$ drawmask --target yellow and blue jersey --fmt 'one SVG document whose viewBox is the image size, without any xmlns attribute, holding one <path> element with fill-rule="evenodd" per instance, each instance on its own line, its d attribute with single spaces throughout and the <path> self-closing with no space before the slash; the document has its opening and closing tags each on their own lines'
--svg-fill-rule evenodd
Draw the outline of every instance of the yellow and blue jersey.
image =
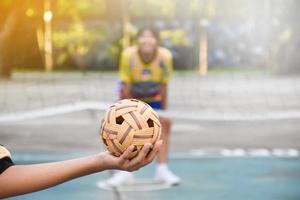
<svg viewBox="0 0 300 200">
<path fill-rule="evenodd" d="M 139 99 L 148 103 L 161 101 L 160 88 L 160 84 L 168 84 L 171 75 L 173 71 L 173 67 L 172 56 L 171 52 L 165 48 L 161 47 L 158 48 L 155 58 L 149 63 L 143 63 L 140 57 L 138 52 L 138 48 L 135 46 L 127 49 L 123 51 L 121 58 L 119 69 L 119 73 L 120 79 L 123 83 L 129 83 L 132 85 L 132 89 L 131 93 L 134 98 Z"/>
</svg>

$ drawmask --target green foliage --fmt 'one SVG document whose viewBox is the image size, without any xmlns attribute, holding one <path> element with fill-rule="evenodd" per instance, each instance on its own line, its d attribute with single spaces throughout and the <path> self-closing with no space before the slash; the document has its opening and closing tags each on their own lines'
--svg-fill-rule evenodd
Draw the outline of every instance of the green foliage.
<svg viewBox="0 0 300 200">
<path fill-rule="evenodd" d="M 57 16 L 57 19 L 61 19 L 64 17 L 68 17 L 72 19 L 68 26 L 66 30 L 55 30 L 53 34 L 53 44 L 55 52 L 55 63 L 57 67 L 65 67 L 66 63 L 70 62 L 72 63 L 68 65 L 77 65 L 77 67 L 82 68 L 91 67 L 91 60 L 100 59 L 115 59 L 116 50 L 110 44 L 111 49 L 107 47 L 107 31 L 104 27 L 100 28 L 87 29 L 84 25 L 85 17 L 90 17 L 97 16 L 95 17 L 103 16 L 106 11 L 106 1 L 102 0 L 88 0 L 84 1 L 78 0 L 70 1 L 58 0 L 57 3 L 55 12 Z M 99 55 L 98 57 L 97 52 Z"/>
<path fill-rule="evenodd" d="M 101 16 L 105 15 L 107 7 L 106 2 L 105 0 L 74 0 L 70 1 L 62 0 L 57 0 L 56 13 L 59 17 L 69 16 L 75 19 L 87 16 Z"/>
<path fill-rule="evenodd" d="M 167 40 L 171 42 L 173 46 L 189 46 L 190 44 L 190 42 L 187 36 L 185 31 L 181 29 L 173 29 L 171 30 L 163 30 L 160 35 L 161 35 L 161 39 L 164 41 Z"/>
<path fill-rule="evenodd" d="M 121 25 L 122 21 L 121 14 L 122 0 L 74 0 L 70 1 L 62 0 L 53 1 L 54 20 L 53 27 L 53 39 L 55 66 L 62 67 L 71 60 L 76 65 L 80 67 L 91 67 L 91 63 L 98 63 L 97 66 L 104 66 L 109 69 L 117 66 L 118 58 L 121 48 L 120 40 L 122 33 L 122 29 Z M 231 21 L 249 19 L 256 21 L 260 20 L 268 16 L 268 9 L 277 14 L 282 13 L 287 14 L 289 6 L 277 0 L 177 0 L 130 0 L 129 9 L 129 14 L 133 22 L 142 22 L 149 20 L 162 21 L 166 23 L 175 21 L 184 18 L 193 23 L 198 24 L 199 20 L 203 18 L 224 21 L 224 20 Z M 177 54 L 181 55 L 180 49 L 192 47 L 197 41 L 190 41 L 185 31 L 190 29 L 181 28 L 177 28 L 162 30 L 161 35 L 162 40 L 165 41 L 169 48 L 176 48 Z M 42 20 L 42 10 L 38 13 L 35 5 L 30 5 L 26 12 L 27 17 L 35 18 L 40 17 Z M 0 7 L 11 4 L 12 0 L 0 0 Z M 137 29 L 132 24 L 131 33 L 133 39 Z M 40 0 L 30 0 L 27 2 L 36 2 Z M 292 2 L 292 0 L 288 0 L 285 2 Z M 297 19 L 294 24 L 297 24 Z"/>
<path fill-rule="evenodd" d="M 82 69 L 93 69 L 110 70 L 116 68 L 121 47 L 120 44 L 120 36 L 116 30 L 112 25 L 108 28 L 105 26 L 98 27 L 93 29 L 89 29 L 85 28 L 83 22 L 73 22 L 67 30 L 60 30 L 54 31 L 53 36 L 54 57 L 55 65 L 55 69 L 77 68 Z"/>
<path fill-rule="evenodd" d="M 131 0 L 130 9 L 130 13 L 132 16 L 144 18 L 145 17 L 157 17 L 161 16 L 162 17 L 170 17 L 170 18 L 175 16 L 176 8 L 173 0 L 163 0 L 165 1 L 157 0 L 147 0 L 143 1 L 139 0 Z"/>
<path fill-rule="evenodd" d="M 68 55 L 73 56 L 84 58 L 88 52 L 92 44 L 95 40 L 100 40 L 101 36 L 100 34 L 98 37 L 90 31 L 86 31 L 81 23 L 75 23 L 70 26 L 69 30 L 65 31 L 55 31 L 53 34 L 53 44 L 55 49 L 64 50 L 58 56 L 56 62 L 57 65 L 61 65 L 65 62 L 68 57 Z"/>
</svg>

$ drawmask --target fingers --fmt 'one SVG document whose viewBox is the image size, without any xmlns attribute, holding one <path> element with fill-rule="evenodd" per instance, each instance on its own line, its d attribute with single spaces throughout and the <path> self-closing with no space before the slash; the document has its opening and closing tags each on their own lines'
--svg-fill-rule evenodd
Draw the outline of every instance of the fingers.
<svg viewBox="0 0 300 200">
<path fill-rule="evenodd" d="M 145 159 L 147 155 L 150 151 L 152 147 L 153 146 L 149 143 L 146 143 L 143 147 L 141 151 L 138 153 L 137 157 L 133 159 L 133 164 L 141 164 L 144 159 Z"/>
<path fill-rule="evenodd" d="M 162 144 L 162 140 L 156 142 L 153 148 L 150 143 L 146 143 L 136 157 L 132 158 L 135 154 L 134 150 L 134 146 L 132 145 L 126 149 L 126 151 L 120 156 L 119 161 L 119 169 L 130 171 L 134 171 L 148 164 L 153 161 L 159 151 Z"/>
<path fill-rule="evenodd" d="M 154 148 L 152 148 L 152 145 L 148 143 L 143 146 L 142 150 L 141 150 L 136 158 L 134 158 L 130 164 L 131 164 L 132 168 L 133 171 L 138 169 L 148 164 L 153 161 L 153 160 L 157 154 L 160 149 L 161 145 L 162 145 L 162 141 L 161 140 L 155 143 Z"/>
<path fill-rule="evenodd" d="M 122 160 L 129 160 L 132 156 L 134 148 L 134 145 L 132 145 L 128 147 L 125 151 L 120 157 Z"/>
<path fill-rule="evenodd" d="M 130 162 L 128 166 L 130 169 L 130 171 L 134 171 L 138 169 L 147 164 L 146 160 L 147 160 L 146 158 L 148 154 L 151 150 L 152 145 L 148 143 L 144 145 L 142 149 L 135 158 L 133 158 Z"/>
<path fill-rule="evenodd" d="M 162 145 L 162 140 L 159 140 L 159 141 L 155 143 L 154 147 L 150 153 L 148 154 L 147 159 L 147 163 L 149 163 L 153 161 L 153 160 L 156 156 L 160 149 Z"/>
</svg>

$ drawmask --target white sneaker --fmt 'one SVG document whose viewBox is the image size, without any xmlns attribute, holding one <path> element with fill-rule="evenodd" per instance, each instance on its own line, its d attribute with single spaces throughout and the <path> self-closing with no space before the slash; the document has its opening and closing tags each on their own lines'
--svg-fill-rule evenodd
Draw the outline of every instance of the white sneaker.
<svg viewBox="0 0 300 200">
<path fill-rule="evenodd" d="M 174 186 L 179 184 L 180 182 L 180 178 L 174 174 L 168 169 L 162 170 L 157 169 L 156 171 L 155 180 L 161 182 L 163 182 L 170 185 L 174 185 Z"/>
<path fill-rule="evenodd" d="M 117 172 L 110 178 L 106 181 L 107 184 L 111 186 L 115 186 L 115 187 L 128 184 L 132 183 L 134 180 L 134 175 L 130 172 L 123 171 L 119 171 Z"/>
</svg>

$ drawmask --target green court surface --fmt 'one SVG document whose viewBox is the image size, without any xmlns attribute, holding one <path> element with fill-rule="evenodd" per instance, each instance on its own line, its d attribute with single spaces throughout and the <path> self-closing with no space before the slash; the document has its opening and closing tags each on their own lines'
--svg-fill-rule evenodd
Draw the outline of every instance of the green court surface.
<svg viewBox="0 0 300 200">
<path fill-rule="evenodd" d="M 219 156 L 215 157 L 206 157 L 184 158 L 184 156 L 180 158 L 173 157 L 170 161 L 170 165 L 173 171 L 182 178 L 182 182 L 179 186 L 168 188 L 154 189 L 149 185 L 148 191 L 118 191 L 119 197 L 114 191 L 102 189 L 97 187 L 97 183 L 104 180 L 110 176 L 110 172 L 105 172 L 77 179 L 43 191 L 17 197 L 9 199 L 15 200 L 24 199 L 36 200 L 38 199 L 49 200 L 70 199 L 75 200 L 84 199 L 88 200 L 111 199 L 141 199 L 145 200 L 149 199 L 170 200 L 178 199 L 199 200 L 277 200 L 300 200 L 300 161 L 299 157 L 290 158 L 278 157 L 223 157 Z M 146 179 L 151 180 L 154 173 L 154 164 L 152 164 L 137 172 L 136 174 L 137 179 Z M 34 163 L 34 155 L 17 154 L 16 159 L 16 163 Z"/>
</svg>

